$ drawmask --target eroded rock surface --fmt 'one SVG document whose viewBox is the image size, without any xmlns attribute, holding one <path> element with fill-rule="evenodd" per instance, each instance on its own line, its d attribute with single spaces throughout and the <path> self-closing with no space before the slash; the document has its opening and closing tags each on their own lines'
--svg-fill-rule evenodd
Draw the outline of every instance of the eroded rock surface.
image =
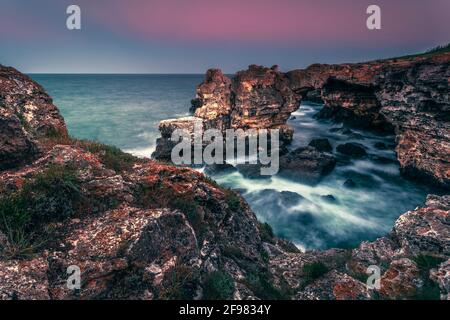
<svg viewBox="0 0 450 320">
<path fill-rule="evenodd" d="M 64 121 L 57 108 L 53 105 L 52 100 L 41 86 L 25 75 L 12 68 L 0 65 L 0 170 L 17 166 L 25 163 L 35 158 L 39 155 L 43 148 L 42 140 L 48 136 L 63 135 L 67 135 L 67 130 Z"/>
<path fill-rule="evenodd" d="M 450 207 L 448 203 L 448 196 L 429 196 L 426 206 L 403 214 L 397 221 L 392 231 L 389 235 L 372 242 L 363 242 L 358 248 L 351 250 L 339 250 L 333 249 L 322 251 L 313 251 L 301 253 L 290 253 L 268 248 L 271 255 L 270 267 L 276 281 L 289 283 L 294 293 L 294 298 L 307 299 L 371 299 L 375 298 L 388 299 L 448 299 L 449 281 L 448 260 L 449 230 Z M 366 280 L 371 273 L 366 273 L 370 266 L 376 266 L 380 271 L 380 288 L 371 289 L 366 284 Z"/>
</svg>

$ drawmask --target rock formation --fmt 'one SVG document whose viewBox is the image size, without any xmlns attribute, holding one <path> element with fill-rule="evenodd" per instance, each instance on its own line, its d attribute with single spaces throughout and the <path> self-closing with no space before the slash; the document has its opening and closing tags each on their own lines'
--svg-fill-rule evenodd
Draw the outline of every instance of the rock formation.
<svg viewBox="0 0 450 320">
<path fill-rule="evenodd" d="M 172 133 L 177 128 L 184 129 L 192 134 L 193 122 L 202 121 L 204 129 L 216 128 L 223 132 L 227 129 L 279 129 L 281 143 L 287 144 L 292 140 L 293 130 L 286 123 L 291 113 L 299 108 L 300 96 L 291 89 L 288 77 L 279 71 L 276 66 L 269 68 L 251 65 L 248 70 L 239 72 L 231 80 L 218 69 L 211 69 L 207 71 L 204 82 L 197 87 L 196 97 L 192 102 L 193 117 L 180 119 L 174 119 L 166 120 L 160 123 L 160 129 L 162 136 L 157 143 L 157 151 L 151 156 L 156 159 L 163 160 L 170 159 L 170 152 L 173 142 L 169 140 Z"/>
<path fill-rule="evenodd" d="M 252 65 L 248 70 L 239 72 L 231 79 L 223 75 L 220 70 L 214 69 L 207 71 L 205 81 L 197 87 L 197 97 L 193 102 L 193 108 L 197 121 L 202 120 L 205 124 L 205 128 L 233 129 L 264 128 L 279 128 L 282 132 L 282 142 L 288 144 L 292 139 L 292 129 L 286 126 L 289 115 L 299 107 L 301 99 L 322 100 L 325 106 L 318 115 L 319 118 L 330 118 L 364 128 L 395 132 L 397 139 L 396 150 L 402 173 L 409 177 L 418 179 L 446 189 L 450 187 L 450 164 L 448 155 L 450 154 L 450 104 L 449 99 L 450 53 L 446 52 L 362 63 L 333 65 L 315 64 L 303 70 L 295 70 L 282 74 L 275 66 L 271 69 Z M 170 138 L 161 138 L 158 144 L 158 150 L 169 150 Z M 154 157 L 167 160 L 168 155 L 157 151 Z M 176 124 L 178 120 L 167 120 Z"/>
<path fill-rule="evenodd" d="M 449 87 L 450 71 L 450 53 L 422 55 L 395 59 L 382 60 L 364 63 L 333 65 L 313 65 L 304 70 L 296 70 L 286 73 L 291 80 L 291 89 L 307 98 L 307 92 L 319 92 L 325 106 L 318 116 L 322 118 L 333 118 L 353 125 L 382 130 L 394 130 L 397 137 L 397 156 L 403 173 L 407 176 L 431 183 L 444 188 L 450 187 L 450 164 L 448 155 L 450 154 L 450 141 L 449 137 L 450 127 L 449 117 L 450 111 Z"/>
<path fill-rule="evenodd" d="M 52 100 L 45 92 L 43 88 L 28 77 L 18 72 L 17 70 L 0 65 L 0 169 L 11 168 L 24 163 L 33 159 L 42 152 L 42 140 L 49 136 L 56 135 L 67 135 L 67 130 L 63 119 L 60 115 L 58 109 L 52 104 Z"/>
<path fill-rule="evenodd" d="M 276 238 L 268 225 L 260 223 L 243 198 L 233 191 L 221 188 L 202 174 L 187 168 L 179 168 L 152 160 L 135 158 L 115 148 L 92 142 L 75 140 L 68 137 L 64 122 L 56 108 L 40 86 L 13 69 L 1 67 L 0 90 L 0 109 L 2 113 L 0 173 L 0 299 L 207 299 L 212 298 L 235 299 L 326 299 L 415 298 L 420 297 L 449 299 L 449 228 L 450 200 L 448 196 L 429 196 L 424 207 L 407 212 L 398 219 L 391 234 L 372 242 L 365 242 L 353 250 L 337 249 L 301 252 L 290 242 Z M 254 68 L 253 72 L 262 72 L 263 82 L 241 81 L 241 91 L 254 85 L 261 92 L 291 92 L 285 86 L 285 78 L 275 70 Z M 369 265 L 379 266 L 381 271 L 381 289 L 369 290 L 365 284 L 366 270 Z M 69 266 L 78 266 L 81 271 L 80 290 L 67 285 Z M 279 108 L 293 108 L 293 101 L 277 102 L 267 97 L 267 110 Z M 251 125 L 253 121 L 238 111 L 235 116 L 220 121 Z M 239 101 L 254 101 L 253 89 L 240 96 Z M 282 112 L 274 123 L 279 125 L 290 112 Z M 211 90 L 226 91 L 224 87 L 213 85 Z M 171 129 L 169 122 L 162 127 Z M 261 114 L 261 120 L 270 118 Z"/>
<path fill-rule="evenodd" d="M 448 224 L 450 216 L 449 196 L 440 197 L 436 196 L 428 196 L 425 208 L 418 208 L 408 212 L 399 217 L 391 233 L 372 242 L 363 242 L 358 248 L 351 250 L 340 250 L 332 249 L 324 251 L 313 251 L 302 253 L 286 253 L 265 242 L 266 249 L 270 252 L 270 269 L 277 282 L 286 282 L 290 285 L 294 299 L 426 299 L 441 297 L 443 300 L 448 298 L 449 257 L 450 231 Z M 369 266 L 376 266 L 380 268 L 380 288 L 368 289 L 366 282 L 368 276 L 366 272 Z"/>
</svg>

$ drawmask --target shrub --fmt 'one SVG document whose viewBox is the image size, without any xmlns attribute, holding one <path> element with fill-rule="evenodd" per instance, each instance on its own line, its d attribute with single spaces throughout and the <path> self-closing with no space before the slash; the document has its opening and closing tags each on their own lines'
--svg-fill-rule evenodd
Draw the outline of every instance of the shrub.
<svg viewBox="0 0 450 320">
<path fill-rule="evenodd" d="M 81 198 L 81 194 L 79 188 L 79 182 L 75 175 L 74 169 L 70 167 L 53 165 L 46 169 L 45 171 L 34 176 L 33 179 L 25 183 L 20 191 L 5 197 L 0 200 L 0 230 L 5 233 L 11 246 L 9 254 L 12 256 L 21 256 L 30 254 L 38 245 L 34 236 L 38 229 L 45 223 L 51 221 L 60 221 L 74 214 Z"/>
<path fill-rule="evenodd" d="M 420 270 L 428 271 L 433 268 L 436 268 L 439 264 L 443 262 L 444 260 L 443 258 L 427 255 L 419 255 L 413 258 L 413 259 L 417 265 Z"/>
<path fill-rule="evenodd" d="M 270 280 L 270 274 L 266 271 L 260 270 L 257 272 L 249 272 L 243 282 L 258 298 L 265 300 L 283 300 L 289 298 L 289 294 L 288 289 L 280 290 L 273 286 Z"/>
<path fill-rule="evenodd" d="M 328 268 L 321 262 L 315 262 L 311 263 L 308 263 L 303 266 L 302 271 L 303 281 L 304 279 L 305 284 L 308 284 L 319 278 L 328 272 Z"/>
<path fill-rule="evenodd" d="M 416 300 L 440 300 L 440 290 L 438 284 L 430 279 L 430 270 L 437 267 L 441 263 L 446 259 L 444 259 L 439 257 L 427 255 L 419 255 L 413 258 L 416 263 L 419 269 L 421 276 L 423 280 L 423 286 L 419 290 L 412 298 Z"/>
<path fill-rule="evenodd" d="M 160 293 L 160 298 L 168 300 L 190 300 L 194 298 L 197 285 L 196 281 L 197 277 L 196 278 L 197 272 L 193 268 L 180 264 L 176 264 L 165 276 L 163 282 L 163 289 Z"/>
<path fill-rule="evenodd" d="M 245 255 L 239 247 L 232 245 L 228 245 L 230 246 L 225 246 L 222 251 L 224 255 L 230 258 L 241 259 L 245 259 L 246 257 Z"/>
<path fill-rule="evenodd" d="M 101 161 L 105 166 L 106 168 L 111 169 L 118 172 L 129 170 L 132 168 L 134 162 L 138 159 L 130 154 L 124 152 L 117 147 L 111 146 L 96 142 L 88 141 L 80 141 L 82 147 L 88 151 L 97 155 L 98 155 Z"/>
<path fill-rule="evenodd" d="M 240 211 L 241 209 L 241 202 L 239 196 L 233 191 L 229 189 L 225 190 L 225 200 L 228 205 L 229 209 L 235 212 Z"/>
<path fill-rule="evenodd" d="M 203 287 L 204 291 L 204 300 L 224 300 L 231 299 L 233 295 L 235 289 L 234 282 L 233 278 L 227 273 L 223 271 L 216 271 L 207 275 L 205 279 Z"/>
<path fill-rule="evenodd" d="M 265 249 L 261 250 L 260 254 L 263 261 L 263 262 L 267 264 L 268 262 L 269 264 L 270 259 L 269 254 L 264 250 Z"/>
<path fill-rule="evenodd" d="M 261 240 L 265 242 L 272 243 L 274 242 L 274 233 L 272 227 L 267 223 L 263 223 L 259 222 L 258 224 L 258 228 L 260 232 Z"/>
</svg>

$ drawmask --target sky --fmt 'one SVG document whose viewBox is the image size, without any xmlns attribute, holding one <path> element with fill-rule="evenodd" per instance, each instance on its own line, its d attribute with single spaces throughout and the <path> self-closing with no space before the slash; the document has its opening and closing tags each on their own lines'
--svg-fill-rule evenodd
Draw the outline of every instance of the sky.
<svg viewBox="0 0 450 320">
<path fill-rule="evenodd" d="M 13 66 L 25 73 L 203 73 L 210 67 L 220 68 L 227 73 L 233 73 L 252 64 L 270 65 L 278 64 L 283 71 L 306 67 L 313 63 L 335 63 L 364 61 L 419 52 L 450 41 L 450 0 L 208 0 L 0 0 L 0 64 Z M 81 9 L 81 30 L 68 30 L 66 26 L 66 7 L 76 3 Z M 381 8 L 381 30 L 370 30 L 366 27 L 367 7 L 373 3 Z"/>
</svg>

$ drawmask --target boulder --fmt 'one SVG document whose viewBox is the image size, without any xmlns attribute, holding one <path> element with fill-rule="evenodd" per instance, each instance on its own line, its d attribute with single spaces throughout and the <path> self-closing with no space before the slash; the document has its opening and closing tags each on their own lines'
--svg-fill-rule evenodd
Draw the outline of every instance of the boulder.
<svg viewBox="0 0 450 320">
<path fill-rule="evenodd" d="M 64 121 L 57 108 L 53 105 L 52 100 L 41 86 L 35 82 L 29 77 L 17 71 L 16 69 L 0 65 L 0 170 L 16 167 L 29 162 L 39 156 L 46 147 L 45 139 L 49 138 L 60 137 L 67 137 L 67 130 Z"/>
<path fill-rule="evenodd" d="M 324 138 L 317 138 L 310 141 L 309 146 L 316 148 L 318 151 L 325 152 L 331 152 L 333 149 L 328 139 Z"/>
<path fill-rule="evenodd" d="M 347 143 L 339 145 L 338 145 L 336 149 L 339 153 L 346 155 L 353 158 L 359 158 L 363 157 L 367 155 L 367 153 L 363 145 L 358 143 Z"/>
<path fill-rule="evenodd" d="M 322 178 L 328 174 L 335 168 L 336 160 L 333 156 L 323 153 L 312 147 L 308 146 L 309 147 L 302 147 L 294 150 L 287 154 L 280 157 L 280 175 L 281 175 L 293 180 L 313 185 L 319 183 Z"/>
</svg>

